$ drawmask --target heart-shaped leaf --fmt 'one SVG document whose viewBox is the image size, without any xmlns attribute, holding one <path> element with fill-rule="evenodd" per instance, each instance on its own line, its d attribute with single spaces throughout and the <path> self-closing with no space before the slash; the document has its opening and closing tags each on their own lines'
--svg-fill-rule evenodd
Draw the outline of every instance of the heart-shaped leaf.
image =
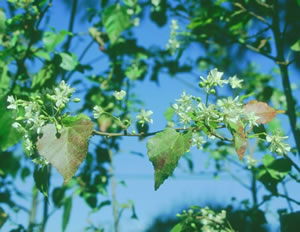
<svg viewBox="0 0 300 232">
<path fill-rule="evenodd" d="M 40 155 L 41 155 L 53 165 L 64 178 L 64 183 L 66 183 L 73 177 L 79 166 L 82 162 L 86 156 L 88 149 L 88 141 L 93 131 L 93 124 L 87 116 L 83 115 L 80 115 L 76 117 L 68 117 L 64 122 L 65 127 L 61 130 L 59 139 L 56 135 L 58 133 L 54 124 L 48 124 L 42 128 L 42 137 L 38 139 L 37 144 L 37 148 Z"/>
<path fill-rule="evenodd" d="M 152 163 L 154 167 L 155 173 L 155 190 L 157 190 L 162 183 L 171 175 L 176 167 L 179 160 L 182 155 L 190 149 L 192 132 L 190 131 L 184 134 L 176 132 L 176 130 L 172 128 L 167 128 L 162 132 L 158 133 L 147 142 L 148 154 L 149 158 Z"/>
<path fill-rule="evenodd" d="M 261 117 L 255 122 L 265 124 L 271 121 L 276 116 L 277 112 L 276 110 L 271 107 L 266 103 L 254 100 L 249 102 L 245 105 L 244 106 L 244 110 L 247 114 L 248 113 L 254 112 L 256 116 Z"/>
</svg>

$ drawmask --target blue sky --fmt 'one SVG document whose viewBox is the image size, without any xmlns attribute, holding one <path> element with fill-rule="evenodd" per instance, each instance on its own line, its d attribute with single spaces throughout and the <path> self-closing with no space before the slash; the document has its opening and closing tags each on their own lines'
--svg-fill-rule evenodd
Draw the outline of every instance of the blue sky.
<svg viewBox="0 0 300 232">
<path fill-rule="evenodd" d="M 208 159 L 208 155 L 197 150 L 191 149 L 196 171 L 200 174 L 188 174 L 186 164 L 183 159 L 180 163 L 181 168 L 177 168 L 175 172 L 175 178 L 169 178 L 158 190 L 154 192 L 153 168 L 147 157 L 146 141 L 139 142 L 137 138 L 124 138 L 121 142 L 121 151 L 115 158 L 116 176 L 119 181 L 124 180 L 127 186 L 118 185 L 117 199 L 121 204 L 130 200 L 134 201 L 139 220 L 130 220 L 131 212 L 126 211 L 121 218 L 120 227 L 120 232 L 136 232 L 143 231 L 151 223 L 152 219 L 162 213 L 175 215 L 178 209 L 184 206 L 194 204 L 205 204 L 210 201 L 219 204 L 230 204 L 232 196 L 240 200 L 251 199 L 250 192 L 235 181 L 231 179 L 229 175 L 223 175 L 218 179 L 214 179 L 212 175 L 203 172 L 210 172 L 212 169 L 205 169 L 205 163 Z M 165 128 L 166 122 L 163 116 L 165 109 L 178 98 L 184 90 L 193 95 L 199 95 L 196 91 L 184 85 L 176 79 L 163 75 L 159 78 L 159 85 L 147 80 L 136 83 L 135 92 L 144 103 L 146 109 L 150 109 L 154 112 L 153 117 L 154 123 L 150 128 L 151 132 Z M 88 225 L 88 220 L 92 220 L 95 224 L 105 226 L 106 231 L 112 231 L 112 212 L 111 207 L 106 207 L 98 213 L 89 216 L 89 209 L 81 198 L 75 198 L 71 217 L 67 232 L 80 232 Z M 147 19 L 135 31 L 140 45 L 146 46 L 156 45 L 164 47 L 169 38 L 169 25 L 159 28 Z M 68 18 L 66 8 L 55 0 L 53 6 L 50 10 L 52 16 L 49 26 L 55 27 L 57 31 L 68 28 Z M 46 232 L 61 231 L 62 210 L 58 210 L 48 221 Z M 274 211 L 267 217 L 274 225 L 279 224 L 274 209 L 286 207 L 286 201 L 275 199 L 270 207 Z M 92 60 L 100 55 L 98 47 L 95 43 L 84 59 L 82 63 Z M 24 191 L 30 193 L 32 186 L 32 179 L 28 178 L 28 183 L 17 183 Z M 75 23 L 74 32 L 87 32 L 88 25 Z M 59 186 L 62 182 L 62 177 L 54 170 L 52 183 Z M 28 217 L 21 213 L 17 216 L 17 221 L 27 226 Z M 183 75 L 178 79 L 183 79 L 197 86 L 195 78 L 187 75 Z M 292 184 L 288 186 L 291 190 L 291 197 L 300 191 L 299 186 Z M 101 60 L 95 64 L 96 70 L 104 70 L 107 63 Z M 235 173 L 248 183 L 250 179 L 247 173 Z M 81 43 L 74 42 L 70 48 L 76 48 L 75 52 L 82 49 Z M 272 67 L 267 63 L 260 69 L 265 72 L 269 72 Z M 143 153 L 144 157 L 132 155 L 132 150 Z M 30 202 L 20 200 L 20 204 L 30 206 Z M 263 58 L 256 57 L 256 61 L 260 63 Z M 9 228 L 10 224 L 6 223 L 4 231 Z M 74 78 L 80 78 L 81 73 L 77 73 Z M 41 217 L 41 208 L 37 214 Z M 194 55 L 192 48 L 189 55 Z M 198 72 L 199 76 L 207 74 Z"/>
</svg>

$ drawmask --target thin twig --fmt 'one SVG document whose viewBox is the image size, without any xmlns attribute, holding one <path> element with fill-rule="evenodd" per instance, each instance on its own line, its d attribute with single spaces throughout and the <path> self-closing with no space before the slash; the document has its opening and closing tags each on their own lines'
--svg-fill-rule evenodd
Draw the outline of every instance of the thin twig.
<svg viewBox="0 0 300 232">
<path fill-rule="evenodd" d="M 300 168 L 288 155 L 284 155 L 284 158 L 288 160 L 290 163 L 291 161 L 292 166 L 300 173 Z"/>
<path fill-rule="evenodd" d="M 244 12 L 247 13 L 255 18 L 260 21 L 264 23 L 269 26 L 271 26 L 271 25 L 266 19 L 261 16 L 256 14 L 255 12 L 251 11 L 250 11 L 243 6 L 242 4 L 238 3 L 234 3 L 235 6 L 239 8 Z"/>
<path fill-rule="evenodd" d="M 73 31 L 73 29 L 75 18 L 77 7 L 78 0 L 73 0 L 73 2 L 71 14 L 69 24 L 68 31 L 72 33 Z M 66 42 L 64 46 L 66 52 L 69 51 L 69 50 L 73 36 L 74 35 L 68 35 L 67 41 Z"/>
<path fill-rule="evenodd" d="M 284 52 L 285 50 L 283 41 L 280 30 L 280 23 L 279 12 L 280 12 L 278 4 L 278 0 L 274 0 L 273 3 L 274 8 L 273 13 L 273 17 L 272 28 L 277 52 L 277 56 L 276 60 L 279 66 L 282 79 L 282 82 L 283 88 L 287 103 L 287 111 L 291 129 L 292 129 L 293 134 L 297 149 L 298 153 L 299 156 L 300 154 L 300 130 L 297 125 L 296 107 L 296 103 L 295 99 L 292 94 L 291 84 L 290 84 L 288 67 L 286 64 L 284 56 Z"/>
<path fill-rule="evenodd" d="M 279 194 L 281 193 L 277 194 L 276 196 L 284 198 L 290 201 L 291 202 L 296 203 L 294 204 L 300 205 L 300 202 L 296 200 L 295 200 L 292 198 L 291 198 L 288 196 L 284 194 Z"/>
<path fill-rule="evenodd" d="M 287 188 L 286 187 L 285 182 L 282 181 L 281 183 L 284 191 L 284 194 L 289 197 L 288 194 Z M 293 209 L 290 199 L 286 199 L 287 201 L 287 203 L 291 212 L 293 212 Z"/>
<path fill-rule="evenodd" d="M 112 206 L 114 222 L 114 232 L 118 232 L 118 228 L 119 220 L 117 204 L 117 195 L 116 197 L 117 191 L 117 184 L 114 173 L 114 167 L 113 158 L 113 154 L 111 150 L 109 150 L 110 166 L 110 176 L 111 182 L 112 200 Z"/>
</svg>

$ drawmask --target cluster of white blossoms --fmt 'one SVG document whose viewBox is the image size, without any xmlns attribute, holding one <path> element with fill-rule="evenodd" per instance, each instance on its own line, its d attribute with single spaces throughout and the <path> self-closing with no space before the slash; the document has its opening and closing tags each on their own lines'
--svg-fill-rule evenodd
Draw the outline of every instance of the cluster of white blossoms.
<svg viewBox="0 0 300 232">
<path fill-rule="evenodd" d="M 177 217 L 184 221 L 188 222 L 189 226 L 196 230 L 201 228 L 201 231 L 216 232 L 232 232 L 232 230 L 227 226 L 226 219 L 226 212 L 225 210 L 221 210 L 220 214 L 213 211 L 213 210 L 208 207 L 204 207 L 206 208 L 197 209 L 196 211 L 192 209 L 187 210 L 183 210 L 182 214 L 177 214 Z"/>
<path fill-rule="evenodd" d="M 283 155 L 286 155 L 291 149 L 290 145 L 282 142 L 282 140 L 285 140 L 289 137 L 287 136 L 282 136 L 280 135 L 280 131 L 278 130 L 275 134 L 271 136 L 272 135 L 268 135 L 267 134 L 266 139 L 268 143 L 269 141 L 270 145 L 269 149 L 273 152 Z"/>
<path fill-rule="evenodd" d="M 76 89 L 72 88 L 63 81 L 61 81 L 59 85 L 52 90 L 48 89 L 45 94 L 46 98 L 42 95 L 37 95 L 33 96 L 28 100 L 16 99 L 12 96 L 8 96 L 7 99 L 8 104 L 7 108 L 10 109 L 15 110 L 17 116 L 15 120 L 17 121 L 11 125 L 19 131 L 24 134 L 24 144 L 25 148 L 28 152 L 32 152 L 34 148 L 34 145 L 32 141 L 32 136 L 39 135 L 42 133 L 42 127 L 49 122 L 55 123 L 58 129 L 61 127 L 55 116 L 59 116 L 61 112 L 66 106 L 75 90 Z M 52 114 L 47 113 L 47 106 L 49 109 L 49 104 L 52 109 Z M 77 103 L 80 99 L 76 98 L 72 100 Z"/>
<path fill-rule="evenodd" d="M 180 43 L 177 39 L 177 31 L 179 28 L 177 21 L 173 19 L 172 21 L 171 19 L 171 24 L 170 29 L 171 27 L 170 37 L 166 46 L 166 49 L 170 51 L 172 55 L 173 54 L 174 54 L 176 50 L 180 47 Z"/>
<path fill-rule="evenodd" d="M 154 113 L 150 110 L 146 111 L 145 109 L 142 109 L 140 113 L 136 116 L 137 122 L 144 126 L 145 123 L 153 123 L 153 119 L 150 116 Z M 105 110 L 101 107 L 96 105 L 93 109 L 93 115 L 95 119 L 97 119 L 103 114 L 108 114 L 112 116 L 113 117 L 110 113 L 105 112 Z M 126 91 L 122 90 L 120 91 L 115 91 L 113 94 L 113 95 L 116 99 L 117 100 L 121 101 L 126 95 Z"/>
<path fill-rule="evenodd" d="M 197 128 L 201 131 L 193 130 L 192 141 L 192 145 L 197 147 L 198 149 L 202 149 L 205 142 L 204 138 L 200 135 L 203 128 L 212 128 L 213 131 L 217 126 L 226 127 L 239 124 L 239 125 L 243 126 L 243 130 L 249 129 L 249 132 L 254 126 L 258 126 L 258 122 L 260 117 L 255 114 L 255 112 L 249 112 L 244 110 L 244 105 L 238 96 L 234 98 L 230 97 L 218 99 L 216 104 L 209 104 L 208 101 L 202 102 L 201 98 L 189 95 L 184 91 L 182 94 L 180 99 L 176 99 L 176 103 L 172 105 L 172 107 L 178 118 L 178 122 L 184 126 L 184 128 L 191 127 Z M 205 90 L 207 97 L 216 93 L 215 88 L 218 87 L 222 87 L 226 84 L 230 85 L 233 88 L 241 88 L 242 81 L 235 76 L 223 80 L 223 72 L 220 72 L 216 69 L 212 69 L 206 78 L 200 76 L 201 80 L 198 85 Z M 281 142 L 288 137 L 282 137 L 277 134 L 272 136 L 268 135 L 265 140 L 270 143 L 270 150 L 279 154 L 286 154 L 286 152 L 290 151 L 290 147 L 288 144 Z M 255 159 L 247 159 L 249 165 L 252 166 L 255 164 Z M 217 138 L 212 134 L 206 133 L 208 137 L 212 139 Z"/>
</svg>

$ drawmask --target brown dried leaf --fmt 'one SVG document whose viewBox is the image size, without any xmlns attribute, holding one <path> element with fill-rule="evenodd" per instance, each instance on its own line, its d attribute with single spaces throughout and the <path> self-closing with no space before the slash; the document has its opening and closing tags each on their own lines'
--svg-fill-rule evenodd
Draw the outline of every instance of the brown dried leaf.
<svg viewBox="0 0 300 232">
<path fill-rule="evenodd" d="M 256 116 L 260 117 L 257 121 L 257 123 L 260 123 L 265 124 L 270 122 L 276 116 L 277 112 L 277 111 L 264 102 L 260 102 L 256 100 L 253 100 L 244 105 L 244 110 L 247 114 L 248 113 L 254 112 Z"/>
</svg>

